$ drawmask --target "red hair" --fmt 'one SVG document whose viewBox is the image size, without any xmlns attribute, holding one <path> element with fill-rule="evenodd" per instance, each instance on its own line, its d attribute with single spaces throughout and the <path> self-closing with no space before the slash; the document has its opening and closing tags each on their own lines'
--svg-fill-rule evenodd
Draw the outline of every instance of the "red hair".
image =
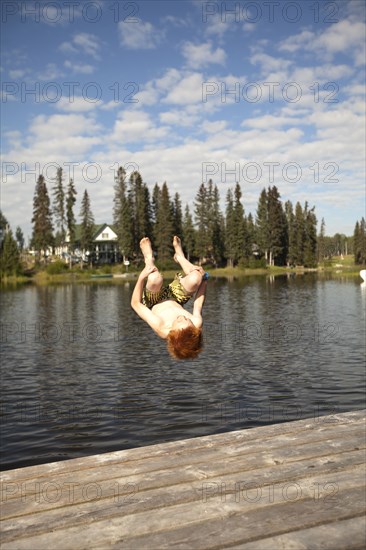
<svg viewBox="0 0 366 550">
<path fill-rule="evenodd" d="M 196 358 L 203 348 L 202 335 L 202 330 L 194 326 L 190 326 L 183 329 L 177 329 L 169 331 L 167 338 L 167 345 L 170 355 L 176 359 L 192 359 Z"/>
</svg>

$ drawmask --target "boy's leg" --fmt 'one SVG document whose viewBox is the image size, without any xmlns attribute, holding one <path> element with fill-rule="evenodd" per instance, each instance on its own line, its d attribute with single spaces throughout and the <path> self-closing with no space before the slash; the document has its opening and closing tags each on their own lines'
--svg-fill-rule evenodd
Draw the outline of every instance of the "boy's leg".
<svg viewBox="0 0 366 550">
<path fill-rule="evenodd" d="M 173 246 L 175 251 L 174 260 L 179 263 L 185 274 L 185 277 L 181 278 L 181 283 L 185 290 L 191 294 L 197 291 L 202 281 L 203 269 L 199 266 L 194 265 L 185 258 L 184 253 L 181 246 L 181 242 L 180 237 L 174 236 L 173 241 Z"/>
<path fill-rule="evenodd" d="M 144 237 L 140 242 L 140 247 L 143 254 L 146 266 L 150 266 L 155 265 L 151 244 L 149 237 Z M 159 291 L 161 289 L 163 282 L 163 278 L 158 270 L 150 274 L 147 279 L 146 287 L 149 291 L 154 293 Z"/>
</svg>

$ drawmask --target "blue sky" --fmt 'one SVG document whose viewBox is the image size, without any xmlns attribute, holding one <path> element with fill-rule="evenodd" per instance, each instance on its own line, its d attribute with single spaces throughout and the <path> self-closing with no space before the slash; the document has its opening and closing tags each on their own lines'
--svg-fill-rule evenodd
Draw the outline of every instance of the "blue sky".
<svg viewBox="0 0 366 550">
<path fill-rule="evenodd" d="M 211 178 L 218 186 L 224 211 L 227 189 L 240 181 L 245 211 L 255 213 L 259 193 L 264 186 L 277 185 L 282 199 L 315 205 L 318 221 L 325 217 L 327 235 L 339 231 L 350 235 L 365 210 L 365 81 L 365 2 L 356 0 L 329 2 L 318 1 L 268 2 L 136 1 L 14 2 L 2 1 L 2 50 L 1 67 L 2 89 L 2 209 L 13 229 L 19 224 L 26 236 L 30 236 L 34 188 L 39 172 L 44 172 L 50 192 L 57 165 L 63 168 L 66 182 L 73 175 L 78 192 L 77 215 L 83 190 L 88 189 L 96 223 L 112 222 L 114 173 L 120 164 L 128 171 L 138 169 L 151 190 L 155 183 L 167 182 L 171 193 L 180 192 L 183 203 L 192 206 L 199 184 Z"/>
</svg>

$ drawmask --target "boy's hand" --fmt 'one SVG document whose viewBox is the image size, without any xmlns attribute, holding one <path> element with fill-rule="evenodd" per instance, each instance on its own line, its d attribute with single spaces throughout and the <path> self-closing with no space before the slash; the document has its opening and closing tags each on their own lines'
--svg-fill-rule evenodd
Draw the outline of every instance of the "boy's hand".
<svg viewBox="0 0 366 550">
<path fill-rule="evenodd" d="M 148 275 L 149 275 L 154 272 L 157 271 L 157 267 L 153 265 L 154 266 L 145 266 L 143 270 L 141 272 L 139 276 L 140 279 L 144 279 L 148 277 Z"/>
</svg>

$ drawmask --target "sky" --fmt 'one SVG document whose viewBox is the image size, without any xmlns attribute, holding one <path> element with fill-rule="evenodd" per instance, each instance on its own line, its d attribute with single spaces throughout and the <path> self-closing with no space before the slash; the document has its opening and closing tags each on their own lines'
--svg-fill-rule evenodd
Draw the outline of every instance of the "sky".
<svg viewBox="0 0 366 550">
<path fill-rule="evenodd" d="M 166 181 L 172 195 L 178 191 L 183 202 L 192 208 L 199 185 L 211 178 L 219 190 L 223 212 L 227 190 L 240 182 L 246 214 L 255 212 L 262 187 L 277 185 L 282 199 L 314 205 L 319 224 L 324 217 L 328 236 L 338 232 L 352 235 L 356 221 L 365 215 L 365 4 L 363 0 L 315 1 L 311 0 L 281 1 L 204 2 L 200 0 L 170 1 L 6 1 L 1 2 L 1 118 L 1 207 L 13 230 L 20 225 L 26 238 L 30 237 L 35 184 L 40 172 L 44 175 L 51 196 L 57 167 L 62 167 L 66 185 L 72 176 L 79 196 L 74 210 L 78 217 L 82 194 L 87 188 L 96 223 L 113 223 L 114 177 L 119 166 L 124 166 L 128 174 L 138 169 L 150 190 Z"/>
</svg>

